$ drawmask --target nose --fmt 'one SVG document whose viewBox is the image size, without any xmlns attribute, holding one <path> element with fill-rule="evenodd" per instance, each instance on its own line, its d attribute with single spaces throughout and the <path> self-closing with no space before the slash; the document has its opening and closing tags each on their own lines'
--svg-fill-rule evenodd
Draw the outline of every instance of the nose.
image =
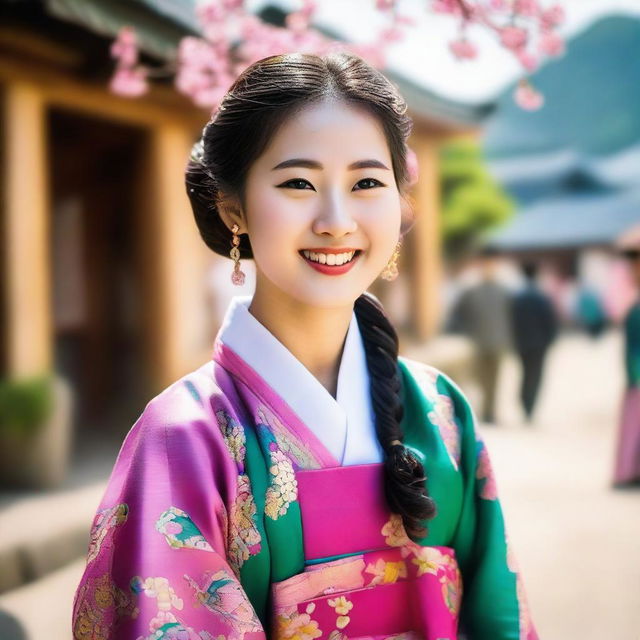
<svg viewBox="0 0 640 640">
<path fill-rule="evenodd" d="M 321 210 L 316 217 L 313 224 L 313 229 L 316 234 L 328 234 L 336 237 L 340 237 L 353 232 L 357 229 L 357 222 L 350 212 L 347 204 L 338 196 L 334 196 L 326 199 L 321 206 Z"/>
</svg>

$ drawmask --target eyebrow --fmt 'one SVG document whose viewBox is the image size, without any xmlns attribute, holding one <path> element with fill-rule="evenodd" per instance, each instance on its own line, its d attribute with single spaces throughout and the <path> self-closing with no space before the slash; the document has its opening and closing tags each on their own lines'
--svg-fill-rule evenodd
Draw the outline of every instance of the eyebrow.
<svg viewBox="0 0 640 640">
<path fill-rule="evenodd" d="M 286 160 L 273 167 L 272 170 L 284 169 L 291 167 L 299 167 L 313 169 L 323 169 L 323 165 L 315 160 L 300 158 L 295 158 Z M 354 162 L 348 166 L 348 170 L 353 170 L 367 168 L 377 168 L 387 170 L 389 170 L 388 167 L 378 160 L 372 159 L 367 159 Z"/>
</svg>

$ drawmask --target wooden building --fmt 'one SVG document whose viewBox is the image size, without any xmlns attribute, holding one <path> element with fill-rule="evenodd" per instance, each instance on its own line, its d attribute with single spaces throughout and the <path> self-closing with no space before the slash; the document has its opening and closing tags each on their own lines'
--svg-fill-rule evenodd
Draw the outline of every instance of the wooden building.
<svg viewBox="0 0 640 640">
<path fill-rule="evenodd" d="M 69 379 L 81 402 L 80 421 L 108 415 L 115 405 L 131 407 L 131 417 L 138 414 L 145 400 L 209 357 L 216 328 L 204 292 L 207 271 L 215 258 L 199 237 L 184 190 L 183 173 L 188 154 L 209 115 L 173 89 L 170 79 L 155 82 L 149 94 L 133 100 L 119 97 L 107 89 L 113 65 L 108 48 L 119 28 L 128 23 L 136 27 L 145 61 L 157 62 L 170 58 L 180 37 L 197 31 L 190 2 L 167 1 L 49 0 L 4 3 L 0 9 L 1 202 L 3 274 L 0 355 L 6 376 L 18 377 L 56 369 Z M 419 340 L 432 335 L 438 322 L 440 265 L 438 218 L 438 151 L 442 140 L 461 131 L 473 131 L 487 111 L 450 103 L 394 76 L 407 99 L 415 122 L 411 145 L 420 160 L 420 180 L 414 193 L 419 215 L 401 264 L 411 290 L 408 330 Z"/>
</svg>

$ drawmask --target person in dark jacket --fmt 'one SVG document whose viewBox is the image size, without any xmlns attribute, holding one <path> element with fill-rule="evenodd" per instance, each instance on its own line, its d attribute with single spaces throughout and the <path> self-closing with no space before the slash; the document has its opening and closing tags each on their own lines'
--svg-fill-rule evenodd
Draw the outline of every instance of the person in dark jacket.
<svg viewBox="0 0 640 640">
<path fill-rule="evenodd" d="M 514 345 L 522 364 L 522 377 L 520 398 L 527 420 L 531 421 L 542 378 L 545 358 L 549 348 L 556 336 L 558 325 L 557 317 L 550 298 L 536 286 L 537 266 L 533 263 L 524 263 L 521 268 L 526 281 L 525 287 L 515 295 L 512 304 L 512 330 Z"/>
</svg>

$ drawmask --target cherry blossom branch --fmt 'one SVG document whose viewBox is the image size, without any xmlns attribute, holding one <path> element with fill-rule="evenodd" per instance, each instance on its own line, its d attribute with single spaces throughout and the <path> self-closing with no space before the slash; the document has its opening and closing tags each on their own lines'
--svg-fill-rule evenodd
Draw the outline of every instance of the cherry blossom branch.
<svg viewBox="0 0 640 640">
<path fill-rule="evenodd" d="M 124 96 L 137 97 L 148 91 L 150 78 L 175 75 L 175 87 L 199 106 L 215 109 L 233 80 L 250 64 L 270 55 L 296 51 L 321 54 L 340 49 L 356 53 L 378 68 L 384 68 L 388 48 L 403 40 L 408 28 L 415 27 L 416 19 L 399 13 L 397 0 L 373 0 L 374 8 L 387 17 L 388 23 L 371 43 L 360 44 L 339 42 L 329 39 L 310 26 L 317 7 L 317 0 L 300 0 L 300 8 L 286 15 L 284 28 L 268 24 L 244 9 L 244 0 L 207 0 L 196 6 L 196 14 L 202 29 L 202 37 L 187 36 L 180 41 L 176 60 L 164 66 L 153 69 L 139 63 L 137 37 L 132 27 L 123 27 L 111 47 L 111 55 L 116 61 L 116 69 L 109 85 L 112 91 Z M 564 20 L 564 12 L 558 4 L 545 9 L 539 0 L 425 0 L 426 8 L 436 13 L 449 14 L 460 20 L 460 36 L 448 44 L 455 57 L 462 61 L 478 58 L 478 48 L 467 36 L 469 25 L 478 25 L 493 32 L 501 45 L 513 54 L 528 75 L 538 67 L 541 57 L 563 55 L 564 43 L 554 30 Z M 526 74 L 520 81 L 514 95 L 517 103 L 525 109 L 538 109 L 543 103 L 543 98 L 532 86 Z"/>
</svg>

